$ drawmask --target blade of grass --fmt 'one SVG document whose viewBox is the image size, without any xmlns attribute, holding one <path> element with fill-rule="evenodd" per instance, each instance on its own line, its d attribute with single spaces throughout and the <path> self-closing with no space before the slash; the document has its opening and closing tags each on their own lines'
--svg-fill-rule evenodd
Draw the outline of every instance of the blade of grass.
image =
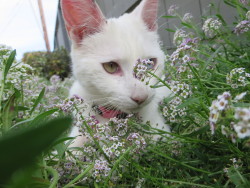
<svg viewBox="0 0 250 188">
<path fill-rule="evenodd" d="M 42 99 L 45 93 L 45 86 L 42 90 L 34 103 L 34 104 L 30 112 L 31 115 L 35 109 Z"/>
</svg>

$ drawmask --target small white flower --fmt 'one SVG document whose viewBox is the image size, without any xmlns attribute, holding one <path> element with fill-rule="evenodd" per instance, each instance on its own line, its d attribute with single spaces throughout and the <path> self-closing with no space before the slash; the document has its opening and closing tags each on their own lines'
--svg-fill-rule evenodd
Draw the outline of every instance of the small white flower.
<svg viewBox="0 0 250 188">
<path fill-rule="evenodd" d="M 189 55 L 185 55 L 182 59 L 184 63 L 190 62 L 191 60 L 190 56 Z"/>
<path fill-rule="evenodd" d="M 248 92 L 244 92 L 238 95 L 234 98 L 234 101 L 237 102 L 242 99 L 244 98 L 247 93 Z"/>
<path fill-rule="evenodd" d="M 180 87 L 174 86 L 172 88 L 171 86 L 171 91 L 176 94 L 180 89 L 178 88 Z"/>
<path fill-rule="evenodd" d="M 193 15 L 190 13 L 185 13 L 183 17 L 183 21 L 186 22 L 191 22 L 193 18 Z"/>
<path fill-rule="evenodd" d="M 238 78 L 239 83 L 240 82 L 245 82 L 245 77 L 241 76 Z"/>
<path fill-rule="evenodd" d="M 235 123 L 233 127 L 235 131 L 236 132 L 238 137 L 242 139 L 246 137 L 249 137 L 250 135 L 250 125 L 245 123 L 246 122 L 238 122 L 236 125 Z"/>
<path fill-rule="evenodd" d="M 250 120 L 250 108 L 236 108 L 235 113 L 235 118 L 238 119 L 242 120 L 247 122 L 248 121 Z"/>
<path fill-rule="evenodd" d="M 186 66 L 179 66 L 178 70 L 176 70 L 180 73 L 185 72 L 187 70 Z"/>
<path fill-rule="evenodd" d="M 218 119 L 219 115 L 218 111 L 217 113 L 210 113 L 209 121 L 212 122 L 216 123 Z"/>
<path fill-rule="evenodd" d="M 221 111 L 225 109 L 227 104 L 228 104 L 228 100 L 224 99 L 226 98 L 222 98 L 216 103 L 218 110 L 220 110 Z"/>
<path fill-rule="evenodd" d="M 184 90 L 181 94 L 182 97 L 187 98 L 189 96 L 189 92 L 185 91 Z"/>
<path fill-rule="evenodd" d="M 180 8 L 175 4 L 174 4 L 170 6 L 168 10 L 168 14 L 172 16 L 175 16 L 176 15 L 176 11 Z"/>
</svg>

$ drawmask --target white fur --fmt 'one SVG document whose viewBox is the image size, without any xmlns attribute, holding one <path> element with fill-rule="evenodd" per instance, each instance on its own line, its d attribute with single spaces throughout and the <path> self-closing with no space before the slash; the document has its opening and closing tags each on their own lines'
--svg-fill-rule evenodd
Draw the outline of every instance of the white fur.
<svg viewBox="0 0 250 188">
<path fill-rule="evenodd" d="M 70 95 L 76 94 L 80 96 L 92 106 L 93 103 L 100 105 L 108 103 L 122 111 L 128 113 L 138 112 L 144 122 L 150 121 L 152 126 L 166 131 L 170 131 L 169 127 L 164 122 L 164 120 L 158 109 L 158 105 L 161 100 L 169 94 L 169 90 L 165 87 L 153 89 L 137 79 L 133 77 L 133 69 L 135 64 L 139 58 L 157 58 L 158 63 L 158 67 L 155 73 L 157 76 L 161 77 L 163 73 L 165 55 L 161 49 L 159 43 L 158 33 L 154 31 L 149 31 L 145 24 L 138 14 L 138 9 L 130 14 L 126 14 L 118 18 L 108 19 L 106 23 L 102 26 L 101 31 L 83 39 L 80 45 L 73 43 L 71 52 L 73 73 L 76 80 L 70 91 Z M 114 61 L 119 64 L 123 72 L 123 76 L 109 74 L 103 68 L 102 63 Z M 141 95 L 148 95 L 148 100 L 141 105 L 139 105 L 131 99 L 131 96 L 139 96 Z M 95 115 L 102 124 L 109 121 L 98 115 L 90 108 L 85 113 L 85 115 Z M 73 146 L 81 146 L 84 141 L 83 136 L 78 138 Z M 71 136 L 75 136 L 80 135 L 76 127 L 72 131 Z M 153 85 L 158 81 L 154 78 L 152 78 L 149 85 Z"/>
</svg>

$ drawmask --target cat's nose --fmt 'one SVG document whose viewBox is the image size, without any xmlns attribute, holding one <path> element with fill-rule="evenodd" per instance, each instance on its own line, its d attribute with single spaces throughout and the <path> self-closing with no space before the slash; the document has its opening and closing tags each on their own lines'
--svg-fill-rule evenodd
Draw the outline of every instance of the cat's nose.
<svg viewBox="0 0 250 188">
<path fill-rule="evenodd" d="M 139 105 L 143 103 L 145 101 L 147 101 L 145 100 L 149 97 L 146 95 L 144 96 L 135 96 L 133 97 L 132 95 L 131 99 Z"/>
</svg>

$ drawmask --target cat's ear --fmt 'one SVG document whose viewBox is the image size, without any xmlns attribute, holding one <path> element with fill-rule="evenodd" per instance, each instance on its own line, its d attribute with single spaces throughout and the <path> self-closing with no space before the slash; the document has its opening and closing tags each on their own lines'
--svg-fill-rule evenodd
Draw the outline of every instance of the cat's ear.
<svg viewBox="0 0 250 188">
<path fill-rule="evenodd" d="M 133 14 L 137 14 L 136 15 L 141 17 L 144 22 L 149 30 L 152 31 L 156 31 L 157 29 L 157 22 L 158 4 L 158 0 L 142 0 L 142 1 L 136 8 L 133 12 Z"/>
<path fill-rule="evenodd" d="M 65 25 L 69 35 L 73 42 L 79 45 L 82 40 L 83 39 L 87 36 L 95 33 L 100 31 L 101 27 L 105 22 L 105 18 L 97 4 L 92 0 L 61 0 L 61 4 L 63 15 L 65 21 Z"/>
</svg>

